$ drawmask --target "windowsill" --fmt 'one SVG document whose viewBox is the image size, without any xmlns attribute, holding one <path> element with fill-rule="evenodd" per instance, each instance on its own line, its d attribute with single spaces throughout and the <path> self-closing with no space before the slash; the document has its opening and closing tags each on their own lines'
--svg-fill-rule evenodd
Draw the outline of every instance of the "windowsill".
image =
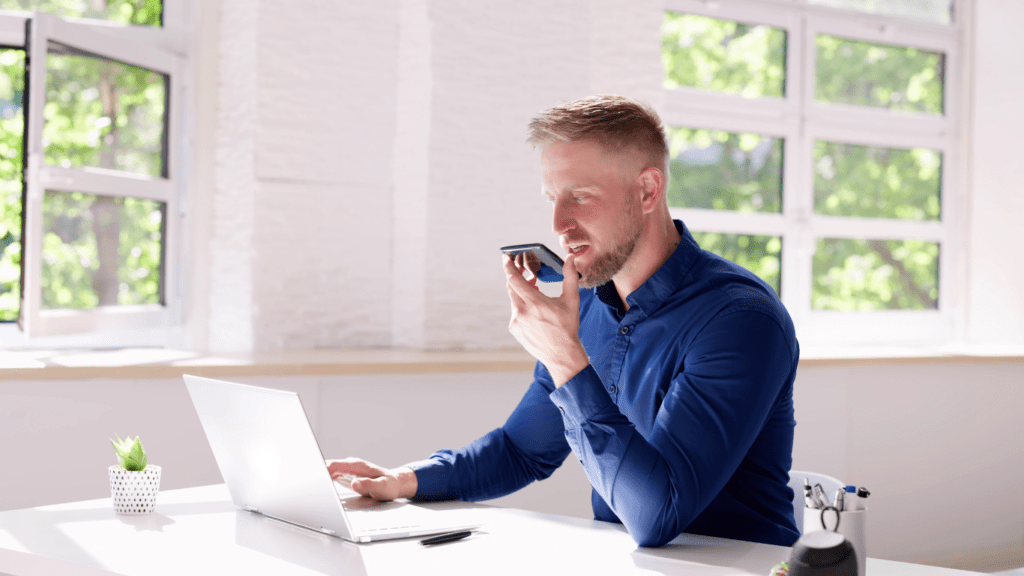
<svg viewBox="0 0 1024 576">
<path fill-rule="evenodd" d="M 212 377 L 289 376 L 316 376 L 376 374 L 512 371 L 532 371 L 536 361 L 523 350 L 465 351 L 364 350 L 303 350 L 230 354 L 212 354 L 157 348 L 125 348 L 110 350 L 56 351 L 52 350 L 0 352 L 0 378 L 8 380 L 126 379 L 179 378 L 184 374 Z"/>
<path fill-rule="evenodd" d="M 818 367 L 864 365 L 923 364 L 1006 363 L 1024 363 L 1024 345 L 978 344 L 948 344 L 950 345 L 888 346 L 869 346 L 863 345 L 827 346 L 801 345 L 800 367 Z"/>
<path fill-rule="evenodd" d="M 51 350 L 0 352 L 0 378 L 7 380 L 130 379 L 177 378 L 184 374 L 214 377 L 292 376 L 319 376 L 377 374 L 532 371 L 535 360 L 521 349 L 482 351 L 350 350 L 305 350 L 236 354 L 211 354 L 156 348 L 127 348 L 123 349 L 82 351 Z M 911 364 L 1024 363 L 1024 346 L 971 345 L 938 347 L 804 347 L 801 354 L 801 368 L 843 366 Z"/>
</svg>

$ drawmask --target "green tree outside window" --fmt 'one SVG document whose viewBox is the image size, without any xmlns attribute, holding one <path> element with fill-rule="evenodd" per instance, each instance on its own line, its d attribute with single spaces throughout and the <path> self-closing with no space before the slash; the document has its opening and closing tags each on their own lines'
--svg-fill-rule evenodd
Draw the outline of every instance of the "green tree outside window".
<svg viewBox="0 0 1024 576">
<path fill-rule="evenodd" d="M 144 200 L 48 191 L 44 202 L 43 277 L 43 307 L 86 309 L 99 305 L 161 302 L 160 282 L 164 217 L 162 204 Z M 62 46 L 53 44 L 48 62 L 48 86 L 44 117 L 44 143 L 47 163 L 67 167 L 96 166 L 163 177 L 165 84 L 164 76 L 139 68 L 76 53 L 62 52 Z M 23 105 L 25 51 L 8 47 L 0 50 L 0 322 L 18 319 L 20 291 L 23 141 L 24 129 Z M 104 19 L 128 25 L 162 26 L 162 0 L 0 0 L 0 9 L 28 11 L 35 9 L 60 16 Z"/>
<path fill-rule="evenodd" d="M 925 148 L 903 149 L 820 141 L 813 146 L 814 196 L 815 213 L 820 215 L 926 221 L 940 221 L 943 153 Z M 667 12 L 663 21 L 662 36 L 666 88 L 691 87 L 756 98 L 785 96 L 786 31 L 695 15 Z M 763 136 L 669 127 L 670 165 L 669 201 L 672 206 L 748 212 L 780 212 L 782 208 L 783 142 Z M 938 300 L 938 243 L 918 240 L 849 240 L 821 238 L 813 260 L 812 309 L 851 311 L 936 308 Z M 813 40 L 816 57 L 815 99 L 821 103 L 884 108 L 897 113 L 943 115 L 945 54 L 914 48 L 851 40 L 820 34 Z M 782 255 L 779 237 L 735 234 L 700 233 L 703 247 L 749 268 L 778 289 L 778 264 Z"/>
</svg>

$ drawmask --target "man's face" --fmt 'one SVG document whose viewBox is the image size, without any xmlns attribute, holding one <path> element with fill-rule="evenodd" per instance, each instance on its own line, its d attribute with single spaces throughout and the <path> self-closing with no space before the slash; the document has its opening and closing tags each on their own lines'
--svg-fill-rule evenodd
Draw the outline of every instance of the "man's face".
<svg viewBox="0 0 1024 576">
<path fill-rule="evenodd" d="M 637 181 L 642 166 L 636 158 L 609 150 L 592 141 L 549 143 L 541 152 L 542 191 L 553 204 L 553 231 L 560 236 L 560 243 L 567 253 L 574 253 L 577 270 L 581 275 L 580 286 L 586 288 L 602 285 L 611 280 L 627 263 L 639 239 L 642 226 Z"/>
</svg>

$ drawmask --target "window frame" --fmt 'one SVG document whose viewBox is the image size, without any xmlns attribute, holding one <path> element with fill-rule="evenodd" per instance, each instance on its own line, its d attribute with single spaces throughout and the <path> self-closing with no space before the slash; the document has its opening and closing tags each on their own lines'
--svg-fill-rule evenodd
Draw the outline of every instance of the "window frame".
<svg viewBox="0 0 1024 576">
<path fill-rule="evenodd" d="M 724 211 L 670 208 L 672 215 L 683 220 L 692 231 L 774 235 L 782 237 L 780 292 L 803 341 L 818 345 L 877 344 L 883 329 L 885 344 L 942 343 L 964 338 L 966 267 L 962 255 L 966 249 L 966 195 L 963 176 L 966 166 L 962 120 L 966 113 L 964 54 L 968 51 L 963 13 L 969 9 L 968 0 L 957 0 L 955 19 L 950 25 L 911 21 L 808 4 L 805 0 L 737 0 L 729 2 L 694 0 L 666 0 L 663 10 L 779 27 L 787 31 L 786 92 L 781 105 L 768 98 L 734 104 L 735 96 L 697 90 L 665 89 L 663 120 L 668 125 L 784 136 L 782 211 L 776 214 L 746 214 Z M 941 220 L 927 222 L 815 215 L 813 157 L 816 139 L 899 148 L 926 147 L 942 153 Z M 813 310 L 811 306 L 813 257 L 819 237 L 919 239 L 940 242 L 938 309 L 853 312 Z M 944 53 L 943 112 L 941 116 L 816 102 L 816 37 L 820 33 L 853 40 L 912 47 Z"/>
<path fill-rule="evenodd" d="M 0 11 L 0 44 L 14 48 L 24 47 L 30 70 L 26 70 L 24 199 L 22 208 L 25 227 L 21 241 L 24 285 L 18 324 L 11 322 L 0 326 L 0 345 L 12 348 L 30 348 L 38 346 L 79 346 L 98 347 L 136 345 L 166 345 L 171 329 L 183 324 L 182 238 L 185 197 L 185 85 L 188 53 L 183 24 L 184 14 L 182 0 L 164 0 L 162 27 L 127 26 L 100 20 L 59 17 L 37 11 L 30 14 Z M 42 140 L 44 120 L 47 43 L 50 39 L 100 56 L 167 74 L 166 179 L 100 168 L 66 168 L 46 164 Z M 41 310 L 42 202 L 47 189 L 154 200 L 165 203 L 162 267 L 162 304 L 99 307 L 91 310 Z"/>
</svg>

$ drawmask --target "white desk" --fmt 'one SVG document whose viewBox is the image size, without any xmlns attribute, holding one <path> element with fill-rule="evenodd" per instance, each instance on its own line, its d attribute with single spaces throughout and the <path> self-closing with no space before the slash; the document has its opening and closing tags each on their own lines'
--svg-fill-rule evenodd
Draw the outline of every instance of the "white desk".
<svg viewBox="0 0 1024 576">
<path fill-rule="evenodd" d="M 423 548 L 416 539 L 358 545 L 282 523 L 234 507 L 224 485 L 161 492 L 155 512 L 144 516 L 117 516 L 109 498 L 0 513 L 0 575 L 31 576 L 78 574 L 92 576 L 111 574 L 197 576 L 205 574 L 282 575 L 344 574 L 349 575 L 444 574 L 448 575 L 533 574 L 589 575 L 620 574 L 695 574 L 703 576 L 735 574 L 766 574 L 773 565 L 789 556 L 789 548 L 705 537 L 681 536 L 665 547 L 653 549 L 638 548 L 620 525 L 517 510 L 483 507 L 488 523 L 479 533 L 461 541 Z M 974 573 L 869 558 L 868 575 L 961 575 Z M 440 503 L 431 506 L 476 506 L 459 503 Z"/>
</svg>

